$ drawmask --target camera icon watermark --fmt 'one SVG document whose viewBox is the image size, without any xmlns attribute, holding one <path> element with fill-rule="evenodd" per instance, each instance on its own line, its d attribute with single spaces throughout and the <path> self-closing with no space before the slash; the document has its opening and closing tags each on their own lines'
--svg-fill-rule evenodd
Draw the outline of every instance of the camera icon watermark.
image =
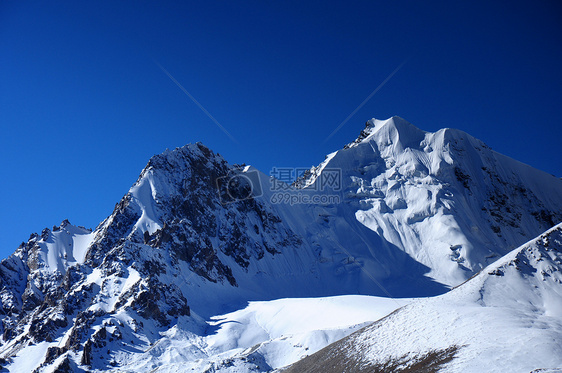
<svg viewBox="0 0 562 373">
<path fill-rule="evenodd" d="M 258 171 L 252 170 L 245 172 L 237 170 L 231 170 L 227 175 L 216 178 L 216 184 L 221 204 L 226 204 L 251 199 L 255 197 L 259 197 L 263 195 L 263 191 Z"/>
</svg>

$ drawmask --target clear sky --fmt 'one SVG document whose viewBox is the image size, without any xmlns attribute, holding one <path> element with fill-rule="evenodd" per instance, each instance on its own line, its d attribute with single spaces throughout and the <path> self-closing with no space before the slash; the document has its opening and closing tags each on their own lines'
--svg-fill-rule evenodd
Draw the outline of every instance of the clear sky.
<svg viewBox="0 0 562 373">
<path fill-rule="evenodd" d="M 561 146 L 562 90 L 562 9 L 559 1 L 247 1 L 117 1 L 5 1 L 0 1 L 0 147 L 2 166 L 0 193 L 0 257 L 6 257 L 31 233 L 60 223 L 63 219 L 92 228 L 112 212 L 114 206 L 127 191 L 152 155 L 199 140 L 231 162 L 252 164 L 266 173 L 273 167 L 304 167 L 318 164 L 324 156 L 356 138 L 367 119 L 399 115 L 425 131 L 451 126 L 468 132 L 500 152 L 558 176 L 562 176 Z M 237 141 L 232 140 L 158 66 L 162 66 Z M 393 71 L 393 75 L 335 135 L 324 141 Z"/>
</svg>

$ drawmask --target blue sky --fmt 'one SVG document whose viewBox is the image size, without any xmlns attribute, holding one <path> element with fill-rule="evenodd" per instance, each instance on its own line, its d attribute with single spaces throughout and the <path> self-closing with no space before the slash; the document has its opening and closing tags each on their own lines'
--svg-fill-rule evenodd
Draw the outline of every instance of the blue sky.
<svg viewBox="0 0 562 373">
<path fill-rule="evenodd" d="M 349 2 L 305 1 L 188 2 L 108 1 L 38 2 L 0 1 L 0 147 L 2 166 L 0 229 L 0 257 L 6 257 L 33 232 L 59 224 L 63 219 L 92 228 L 110 214 L 152 155 L 199 140 L 232 163 L 251 163 L 266 173 L 273 167 L 300 167 L 318 164 L 324 156 L 356 138 L 367 119 L 399 115 L 422 129 L 432 131 L 445 127 L 459 128 L 483 140 L 495 150 L 553 174 L 562 176 L 560 121 L 562 117 L 562 10 L 557 1 L 513 2 L 468 1 L 365 1 Z M 323 141 L 380 83 L 405 61 L 401 69 L 328 141 Z M 173 83 L 157 64 L 163 66 L 237 141 L 233 141 Z"/>
</svg>

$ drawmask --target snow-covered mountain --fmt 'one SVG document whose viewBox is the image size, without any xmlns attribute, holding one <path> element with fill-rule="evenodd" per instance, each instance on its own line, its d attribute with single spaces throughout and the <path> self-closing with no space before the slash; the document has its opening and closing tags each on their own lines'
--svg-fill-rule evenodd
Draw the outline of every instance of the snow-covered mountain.
<svg viewBox="0 0 562 373">
<path fill-rule="evenodd" d="M 379 372 L 441 371 L 448 372 L 562 372 L 562 224 L 560 224 L 508 254 L 486 268 L 473 278 L 444 295 L 415 301 L 378 321 L 302 360 L 283 372 L 343 372 L 360 372 L 364 371 Z M 421 370 L 430 366 L 433 370 Z"/>
<path fill-rule="evenodd" d="M 460 131 L 446 128 L 435 133 L 423 132 L 399 117 L 384 121 L 370 120 L 357 140 L 332 154 L 291 187 L 250 167 L 230 165 L 220 156 L 198 142 L 152 157 L 139 178 L 110 215 L 93 231 L 64 222 L 58 227 L 35 234 L 0 264 L 1 363 L 14 371 L 144 370 L 151 369 L 227 371 L 235 366 L 242 371 L 266 371 L 287 365 L 350 333 L 368 321 L 374 321 L 411 300 L 398 298 L 426 297 L 444 293 L 507 253 L 562 220 L 562 180 L 492 151 L 485 144 Z M 292 330 L 293 320 L 321 307 L 313 300 L 271 301 L 278 298 L 329 297 L 354 294 L 371 295 L 353 299 L 358 309 L 372 309 L 355 315 L 346 307 L 347 297 L 326 298 L 325 303 L 335 304 L 334 313 L 315 329 Z M 284 327 L 275 327 L 275 316 L 285 311 L 293 309 L 277 322 Z M 212 317 L 232 321 L 220 324 Z M 349 314 L 348 321 L 337 315 Z"/>
<path fill-rule="evenodd" d="M 329 155 L 324 162 L 314 169 L 303 183 L 311 187 L 325 169 L 342 169 L 344 184 L 343 203 L 338 205 L 338 216 L 352 216 L 392 245 L 428 267 L 430 277 L 449 286 L 457 285 L 488 264 L 562 220 L 562 180 L 497 153 L 480 141 L 461 131 L 447 128 L 433 133 L 422 131 L 401 118 L 394 117 L 386 121 L 370 120 L 357 140 L 339 151 Z"/>
</svg>

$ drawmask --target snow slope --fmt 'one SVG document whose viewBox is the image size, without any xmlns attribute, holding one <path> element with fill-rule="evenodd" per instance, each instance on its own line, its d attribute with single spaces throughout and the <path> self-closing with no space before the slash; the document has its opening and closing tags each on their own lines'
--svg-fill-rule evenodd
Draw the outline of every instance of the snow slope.
<svg viewBox="0 0 562 373">
<path fill-rule="evenodd" d="M 234 366 L 239 372 L 267 371 L 288 365 L 350 334 L 363 326 L 388 314 L 398 307 L 410 303 L 410 299 L 395 300 L 368 296 L 340 296 L 325 298 L 307 298 L 284 299 L 262 302 L 252 302 L 245 308 L 228 314 L 216 316 L 207 321 L 197 320 L 196 325 L 191 321 L 183 320 L 165 332 L 161 332 L 158 339 L 149 344 L 141 344 L 141 351 L 130 351 L 126 354 L 117 354 L 114 361 L 121 367 L 114 369 L 120 372 L 137 372 L 142 371 L 165 372 L 203 371 L 224 372 L 233 371 Z M 24 350 L 15 356 L 10 368 L 10 372 L 29 372 L 39 365 L 49 344 L 45 342 Z M 121 346 L 106 345 L 107 350 L 120 349 Z M 36 359 L 29 359 L 30 353 Z"/>
<path fill-rule="evenodd" d="M 206 371 L 221 372 L 238 371 L 242 372 L 259 371 L 269 371 L 292 363 L 350 334 L 363 326 L 388 314 L 398 307 L 408 303 L 412 300 L 403 300 L 399 303 L 391 299 L 366 296 L 340 296 L 331 298 L 285 299 L 263 302 L 252 302 L 245 308 L 225 315 L 215 316 L 208 321 L 207 330 L 203 335 L 182 332 L 177 326 L 166 333 L 150 347 L 148 351 L 132 359 L 132 362 L 121 367 L 120 371 L 132 372 L 150 370 L 160 372 Z"/>
<path fill-rule="evenodd" d="M 40 243 L 41 249 L 39 255 L 38 266 L 44 266 L 48 271 L 64 273 L 68 267 L 84 262 L 87 250 L 93 239 L 93 233 L 89 230 L 79 227 L 72 226 L 67 222 L 63 222 L 59 229 L 53 232 Z"/>
<path fill-rule="evenodd" d="M 470 280 L 446 294 L 434 298 L 420 299 L 291 367 L 287 372 L 328 372 L 343 361 L 349 372 L 382 369 L 404 369 L 422 361 L 427 366 L 431 361 L 444 372 L 507 372 L 562 371 L 562 223 L 547 232 L 503 257 Z"/>
</svg>

